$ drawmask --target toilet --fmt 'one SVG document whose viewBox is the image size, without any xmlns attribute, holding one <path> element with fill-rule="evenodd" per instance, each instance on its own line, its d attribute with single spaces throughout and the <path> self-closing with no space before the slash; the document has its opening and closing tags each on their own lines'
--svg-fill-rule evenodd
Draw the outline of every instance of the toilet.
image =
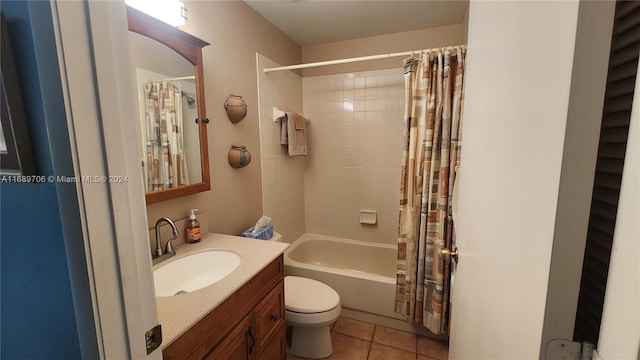
<svg viewBox="0 0 640 360">
<path fill-rule="evenodd" d="M 284 282 L 285 294 L 285 318 L 287 329 L 287 353 L 298 357 L 316 359 L 326 358 L 333 353 L 333 349 L 330 332 L 330 327 L 337 319 L 341 312 L 340 298 L 338 293 L 327 285 L 319 281 L 307 278 L 295 276 L 285 276 Z M 275 232 L 271 241 L 282 241 L 281 235 Z"/>
<path fill-rule="evenodd" d="M 320 359 L 330 356 L 333 350 L 330 332 L 330 325 L 336 321 L 341 312 L 340 297 L 336 291 L 324 283 L 311 279 L 294 276 L 286 276 L 284 280 L 285 296 L 285 318 L 290 337 L 287 352 L 292 355 L 305 358 Z"/>
</svg>

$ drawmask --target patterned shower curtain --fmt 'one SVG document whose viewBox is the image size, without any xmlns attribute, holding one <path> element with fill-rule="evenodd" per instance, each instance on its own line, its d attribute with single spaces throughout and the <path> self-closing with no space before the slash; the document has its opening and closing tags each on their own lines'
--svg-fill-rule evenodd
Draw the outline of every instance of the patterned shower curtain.
<svg viewBox="0 0 640 360">
<path fill-rule="evenodd" d="M 144 89 L 146 101 L 145 114 L 146 136 L 146 167 L 147 191 L 152 191 L 171 188 L 189 183 L 184 147 L 181 90 L 179 84 L 173 81 L 161 80 L 145 82 Z"/>
<path fill-rule="evenodd" d="M 454 234 L 451 213 L 451 200 L 456 167 L 460 162 L 460 142 L 462 90 L 465 52 L 465 48 L 455 48 L 451 50 L 434 50 L 422 53 L 418 59 L 405 59 L 405 127 L 402 168 L 395 311 L 404 315 L 409 322 L 423 326 L 435 334 L 447 333 L 448 329 L 448 308 L 450 261 L 440 254 L 440 249 L 451 249 Z"/>
</svg>

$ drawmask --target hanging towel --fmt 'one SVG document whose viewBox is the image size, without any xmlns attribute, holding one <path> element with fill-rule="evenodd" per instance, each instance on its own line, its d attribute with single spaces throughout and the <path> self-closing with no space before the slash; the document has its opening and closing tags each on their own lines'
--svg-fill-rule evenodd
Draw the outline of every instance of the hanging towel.
<svg viewBox="0 0 640 360">
<path fill-rule="evenodd" d="M 298 130 L 304 130 L 305 128 L 305 119 L 303 115 L 299 113 L 293 113 L 295 124 L 295 129 Z"/>
<path fill-rule="evenodd" d="M 288 152 L 289 156 L 300 156 L 307 155 L 307 150 L 306 131 L 304 128 L 305 117 L 300 114 L 296 114 L 287 112 L 283 118 L 281 118 L 281 144 L 288 146 Z M 300 117 L 302 124 L 302 129 L 297 129 L 296 122 L 296 116 Z"/>
<path fill-rule="evenodd" d="M 286 114 L 282 117 L 278 119 L 280 119 L 281 130 L 280 137 L 280 144 L 283 145 L 288 145 L 288 122 Z"/>
</svg>

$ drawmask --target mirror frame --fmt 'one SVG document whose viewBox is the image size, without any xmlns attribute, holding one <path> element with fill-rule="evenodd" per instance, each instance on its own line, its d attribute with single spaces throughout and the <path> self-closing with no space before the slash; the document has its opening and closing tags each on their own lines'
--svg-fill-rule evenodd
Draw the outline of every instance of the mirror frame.
<svg viewBox="0 0 640 360">
<path fill-rule="evenodd" d="M 137 33 L 155 40 L 169 47 L 181 55 L 195 67 L 196 89 L 196 94 L 199 134 L 202 178 L 202 182 L 166 189 L 149 192 L 145 192 L 146 203 L 151 204 L 196 193 L 210 190 L 210 179 L 207 134 L 207 126 L 208 120 L 206 116 L 202 54 L 202 48 L 210 44 L 204 41 L 131 7 L 127 6 L 128 27 L 130 31 Z"/>
</svg>

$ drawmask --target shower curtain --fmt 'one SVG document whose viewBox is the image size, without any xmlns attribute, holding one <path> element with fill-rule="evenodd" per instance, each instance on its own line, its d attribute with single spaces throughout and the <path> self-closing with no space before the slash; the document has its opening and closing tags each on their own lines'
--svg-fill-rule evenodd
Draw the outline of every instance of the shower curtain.
<svg viewBox="0 0 640 360">
<path fill-rule="evenodd" d="M 146 81 L 144 88 L 146 103 L 145 110 L 146 144 L 146 173 L 147 191 L 154 191 L 189 184 L 183 137 L 182 94 L 179 84 L 172 80 Z"/>
<path fill-rule="evenodd" d="M 423 326 L 435 334 L 447 333 L 448 329 L 448 302 L 450 271 L 450 262 L 441 255 L 440 250 L 451 248 L 454 235 L 451 213 L 452 190 L 455 179 L 455 168 L 460 164 L 460 147 L 461 111 L 465 49 L 456 47 L 452 49 L 427 51 L 421 54 L 419 59 L 405 59 L 405 126 L 402 169 L 401 174 L 401 189 L 395 311 L 406 316 L 406 321 Z"/>
</svg>

